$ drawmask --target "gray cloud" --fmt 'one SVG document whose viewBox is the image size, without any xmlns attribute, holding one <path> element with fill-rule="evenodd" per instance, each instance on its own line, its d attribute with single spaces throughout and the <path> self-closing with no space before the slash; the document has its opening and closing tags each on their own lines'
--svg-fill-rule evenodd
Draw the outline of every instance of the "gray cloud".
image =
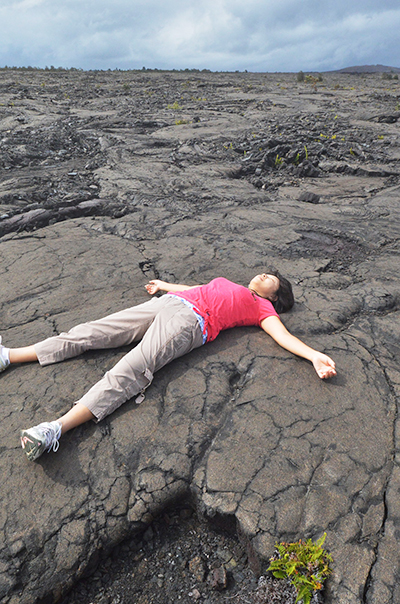
<svg viewBox="0 0 400 604">
<path fill-rule="evenodd" d="M 384 64 L 400 67 L 400 46 L 397 39 L 400 26 L 400 8 L 397 0 L 358 0 L 351 2 L 343 0 L 279 0 L 204 0 L 127 0 L 46 0 L 0 0 L 0 65 L 33 66 L 57 66 L 101 69 L 154 67 L 161 68 L 208 68 L 214 70 L 286 71 L 334 69 L 357 64 Z"/>
</svg>

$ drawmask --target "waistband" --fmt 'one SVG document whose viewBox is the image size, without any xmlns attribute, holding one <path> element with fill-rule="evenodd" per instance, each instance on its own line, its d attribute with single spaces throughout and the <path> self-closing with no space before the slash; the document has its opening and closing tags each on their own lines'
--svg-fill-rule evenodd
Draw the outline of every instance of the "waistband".
<svg viewBox="0 0 400 604">
<path fill-rule="evenodd" d="M 208 336 L 208 332 L 205 326 L 205 320 L 204 318 L 191 302 L 179 296 L 172 293 L 167 293 L 166 296 L 173 297 L 179 300 L 192 310 L 196 317 L 200 326 L 202 333 L 203 344 L 205 344 Z"/>
</svg>

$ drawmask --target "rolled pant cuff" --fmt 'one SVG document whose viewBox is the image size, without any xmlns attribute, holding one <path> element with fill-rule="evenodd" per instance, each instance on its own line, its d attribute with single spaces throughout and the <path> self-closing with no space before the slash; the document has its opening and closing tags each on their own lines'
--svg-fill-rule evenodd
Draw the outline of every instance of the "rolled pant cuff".
<svg viewBox="0 0 400 604">
<path fill-rule="evenodd" d="M 139 404 L 145 399 L 145 390 L 151 385 L 153 378 L 153 374 L 147 367 L 142 374 L 138 374 L 135 380 L 130 381 L 129 387 L 121 387 L 117 390 L 115 389 L 111 390 L 109 380 L 112 372 L 107 372 L 100 382 L 96 384 L 78 401 L 74 404 L 80 403 L 90 410 L 95 417 L 96 422 L 100 421 L 120 407 L 123 403 L 136 397 L 136 403 Z"/>
</svg>

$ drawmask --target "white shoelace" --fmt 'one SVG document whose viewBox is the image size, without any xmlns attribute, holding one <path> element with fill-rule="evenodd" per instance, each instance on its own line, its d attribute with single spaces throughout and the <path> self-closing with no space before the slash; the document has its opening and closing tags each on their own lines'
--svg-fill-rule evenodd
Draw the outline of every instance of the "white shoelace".
<svg viewBox="0 0 400 604">
<path fill-rule="evenodd" d="M 43 424 L 42 428 L 44 433 L 45 441 L 45 445 L 47 452 L 53 451 L 57 452 L 60 444 L 59 439 L 61 435 L 62 426 L 57 422 L 52 422 Z"/>
</svg>

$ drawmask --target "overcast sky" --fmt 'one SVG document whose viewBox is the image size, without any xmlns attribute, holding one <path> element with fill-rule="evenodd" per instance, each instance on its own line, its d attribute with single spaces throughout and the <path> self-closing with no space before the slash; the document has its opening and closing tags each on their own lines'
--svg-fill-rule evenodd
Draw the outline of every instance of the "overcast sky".
<svg viewBox="0 0 400 604">
<path fill-rule="evenodd" d="M 216 71 L 324 71 L 356 65 L 379 64 L 400 67 L 400 0 L 28 0 L 0 0 L 0 66 L 73 67 L 85 69 L 139 69 L 143 67 L 165 69 L 204 68 Z"/>
</svg>

